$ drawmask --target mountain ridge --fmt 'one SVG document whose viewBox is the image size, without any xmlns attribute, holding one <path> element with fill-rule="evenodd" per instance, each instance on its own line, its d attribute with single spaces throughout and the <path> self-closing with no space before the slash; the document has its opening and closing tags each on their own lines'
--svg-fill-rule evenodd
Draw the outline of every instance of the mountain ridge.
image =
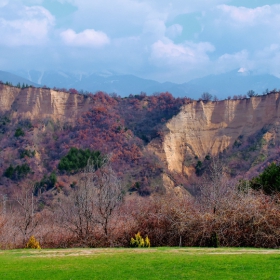
<svg viewBox="0 0 280 280">
<path fill-rule="evenodd" d="M 218 75 L 212 75 L 192 80 L 188 82 L 180 84 L 169 82 L 161 83 L 153 80 L 140 78 L 133 75 L 122 75 L 108 72 L 106 73 L 77 74 L 68 72 L 56 71 L 19 71 L 15 73 L 24 76 L 25 79 L 31 79 L 30 84 L 36 84 L 42 86 L 61 88 L 74 88 L 80 91 L 89 92 L 93 92 L 101 91 L 109 93 L 115 93 L 123 97 L 137 94 L 145 92 L 149 95 L 161 92 L 169 92 L 178 97 L 187 97 L 195 99 L 199 98 L 203 92 L 209 92 L 211 95 L 216 96 L 220 99 L 224 99 L 229 96 L 240 95 L 244 95 L 251 89 L 260 95 L 267 90 L 277 89 L 280 88 L 280 79 L 274 76 L 266 74 L 262 75 L 249 72 L 241 72 L 237 69 L 232 71 Z M 3 82 L 6 82 L 4 78 L 2 78 Z M 1 81 L 1 71 L 0 73 L 0 79 Z"/>
</svg>

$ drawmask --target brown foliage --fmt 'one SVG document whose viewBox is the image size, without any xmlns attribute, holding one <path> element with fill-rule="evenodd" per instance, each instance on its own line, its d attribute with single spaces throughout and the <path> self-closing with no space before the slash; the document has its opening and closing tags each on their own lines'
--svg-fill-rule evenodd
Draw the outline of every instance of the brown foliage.
<svg viewBox="0 0 280 280">
<path fill-rule="evenodd" d="M 280 215 L 278 199 L 258 192 L 241 193 L 234 191 L 219 203 L 219 209 L 214 213 L 211 208 L 207 209 L 197 200 L 190 196 L 162 196 L 140 197 L 135 195 L 127 196 L 121 208 L 110 217 L 110 222 L 107 227 L 107 236 L 102 225 L 92 219 L 93 227 L 87 240 L 84 235 L 81 243 L 81 237 L 68 227 L 64 226 L 61 219 L 65 212 L 58 211 L 58 205 L 53 208 L 53 212 L 46 209 L 41 212 L 42 218 L 32 233 L 37 237 L 43 248 L 54 247 L 58 248 L 64 247 L 87 246 L 95 247 L 102 246 L 129 246 L 130 239 L 134 236 L 135 232 L 140 232 L 144 236 L 148 235 L 151 241 L 152 246 L 211 246 L 211 235 L 216 232 L 221 246 L 240 246 L 276 248 L 280 246 Z M 7 213 L 0 216 L 1 225 L 0 230 L 0 240 L 1 248 L 13 248 L 22 247 L 22 235 L 15 223 L 15 213 L 21 209 L 17 208 L 11 213 Z M 59 203 L 68 203 L 69 209 L 74 206 L 65 200 Z M 95 219 L 98 215 L 95 209 L 92 213 Z"/>
</svg>

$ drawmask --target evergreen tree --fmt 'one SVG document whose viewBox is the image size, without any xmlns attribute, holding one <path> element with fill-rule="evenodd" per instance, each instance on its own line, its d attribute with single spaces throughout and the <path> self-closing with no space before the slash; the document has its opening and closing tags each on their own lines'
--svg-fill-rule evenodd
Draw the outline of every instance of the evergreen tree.
<svg viewBox="0 0 280 280">
<path fill-rule="evenodd" d="M 250 181 L 250 187 L 256 190 L 258 190 L 262 189 L 265 193 L 270 194 L 274 192 L 279 192 L 280 190 L 280 168 L 279 164 L 273 163 L 272 163 L 267 167 L 266 167 L 262 173 L 258 176 L 254 178 Z"/>
<path fill-rule="evenodd" d="M 95 169 L 99 168 L 102 162 L 102 157 L 100 152 L 98 151 L 92 151 L 88 149 L 82 150 L 84 149 L 71 148 L 67 155 L 61 159 L 58 165 L 58 169 L 61 171 L 73 172 L 74 173 L 83 168 L 88 164 L 88 160 L 91 159 L 94 165 Z"/>
</svg>

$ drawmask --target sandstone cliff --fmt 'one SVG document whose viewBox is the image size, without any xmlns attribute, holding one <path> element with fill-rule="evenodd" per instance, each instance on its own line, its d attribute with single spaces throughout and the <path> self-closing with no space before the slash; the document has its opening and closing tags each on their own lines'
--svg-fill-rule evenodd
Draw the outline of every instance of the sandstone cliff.
<svg viewBox="0 0 280 280">
<path fill-rule="evenodd" d="M 213 102 L 194 101 L 183 106 L 178 114 L 176 115 L 166 123 L 166 128 L 161 142 L 159 139 L 154 140 L 148 145 L 148 149 L 153 151 L 157 155 L 165 162 L 169 171 L 174 171 L 178 173 L 190 175 L 194 170 L 194 164 L 188 164 L 188 161 L 195 158 L 203 161 L 206 155 L 216 155 L 232 146 L 237 139 L 241 136 L 245 138 L 259 131 L 264 127 L 270 125 L 278 126 L 280 115 L 279 103 L 280 97 L 280 93 L 269 94 L 269 95 L 239 100 L 228 100 Z M 38 88 L 31 88 L 21 89 L 0 84 L 0 114 L 9 112 L 11 117 L 21 116 L 32 119 L 42 119 L 49 116 L 55 120 L 74 122 L 78 116 L 87 111 L 93 103 L 92 99 L 84 95 L 53 91 L 53 90 Z M 270 139 L 276 136 L 270 133 L 265 135 L 265 139 Z"/>
<path fill-rule="evenodd" d="M 188 174 L 190 171 L 185 162 L 190 158 L 197 158 L 203 160 L 206 155 L 215 155 L 232 146 L 237 139 L 241 136 L 245 138 L 252 135 L 266 126 L 271 124 L 278 125 L 280 115 L 279 102 L 280 94 L 276 93 L 263 96 L 239 100 L 227 100 L 215 102 L 211 102 L 195 101 L 182 107 L 180 113 L 172 118 L 166 125 L 168 129 L 161 144 L 157 140 L 151 143 L 149 148 L 151 149 L 166 162 L 169 170 L 174 172 Z M 271 135 L 266 135 L 266 137 L 271 137 Z"/>
<path fill-rule="evenodd" d="M 50 117 L 55 120 L 68 121 L 74 121 L 77 116 L 88 109 L 91 101 L 91 99 L 86 96 L 78 94 L 71 94 L 63 92 L 58 92 L 53 90 L 40 88 L 35 88 L 31 87 L 23 89 L 2 85 L 0 85 L 0 113 L 11 112 L 13 117 L 20 115 L 26 118 L 32 119 Z"/>
</svg>

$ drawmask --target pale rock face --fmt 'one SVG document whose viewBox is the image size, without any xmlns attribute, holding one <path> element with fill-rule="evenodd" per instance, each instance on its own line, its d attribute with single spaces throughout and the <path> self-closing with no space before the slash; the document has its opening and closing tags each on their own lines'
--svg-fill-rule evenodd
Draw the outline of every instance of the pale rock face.
<svg viewBox="0 0 280 280">
<path fill-rule="evenodd" d="M 280 111 L 279 106 L 280 94 L 278 93 L 263 96 L 240 100 L 227 100 L 215 102 L 210 102 L 195 101 L 182 107 L 180 112 L 166 123 L 167 131 L 164 135 L 162 143 L 157 139 L 151 142 L 147 148 L 155 153 L 166 163 L 169 170 L 188 175 L 193 173 L 193 163 L 188 165 L 188 160 L 199 159 L 203 161 L 206 155 L 216 155 L 221 152 L 232 146 L 241 134 L 245 138 L 257 132 L 267 125 L 271 124 L 278 125 L 280 116 Z M 0 84 L 0 113 L 12 112 L 13 116 L 20 115 L 27 118 L 34 119 L 50 117 L 56 120 L 74 122 L 80 114 L 87 111 L 93 103 L 92 99 L 82 95 L 55 91 L 47 89 L 33 88 L 19 89 L 15 87 L 11 87 Z M 264 137 L 273 138 L 274 136 L 268 134 Z"/>
<path fill-rule="evenodd" d="M 8 87 L 0 84 L 0 113 L 4 113 L 8 111 L 12 110 L 14 116 L 20 115 L 31 119 L 51 117 L 55 120 L 67 121 L 72 122 L 82 113 L 88 110 L 89 106 L 92 102 L 91 99 L 79 94 L 71 94 L 63 92 L 59 92 L 47 89 L 37 88 L 32 88 L 20 89 L 13 87 Z"/>
<path fill-rule="evenodd" d="M 13 103 L 18 95 L 20 91 L 20 89 L 13 87 L 5 86 L 0 84 L 0 111 L 1 113 L 6 112 L 10 110 Z"/>
<path fill-rule="evenodd" d="M 279 122 L 280 112 L 279 105 L 280 97 L 279 93 L 263 96 L 240 100 L 227 100 L 216 102 L 209 102 L 195 101 L 182 107 L 180 113 L 172 118 L 166 125 L 169 131 L 165 134 L 161 148 L 156 142 L 150 144 L 150 149 L 152 150 L 165 161 L 170 171 L 187 174 L 191 171 L 185 165 L 186 158 L 192 158 L 196 157 L 203 161 L 206 155 L 216 155 L 234 144 L 235 140 L 240 136 L 247 137 L 262 129 L 265 125 L 272 124 L 276 124 Z"/>
</svg>

